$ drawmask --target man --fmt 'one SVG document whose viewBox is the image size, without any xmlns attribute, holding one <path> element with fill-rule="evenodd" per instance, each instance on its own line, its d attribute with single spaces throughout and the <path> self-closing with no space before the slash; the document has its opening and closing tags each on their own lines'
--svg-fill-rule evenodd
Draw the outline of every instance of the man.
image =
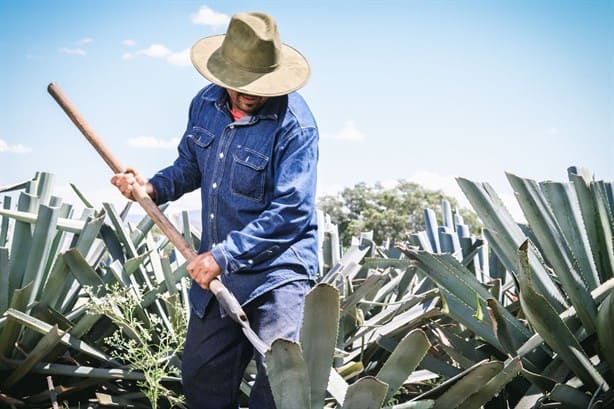
<svg viewBox="0 0 614 409">
<path fill-rule="evenodd" d="M 315 209 L 316 169 L 318 154 L 318 132 L 316 123 L 305 101 L 295 91 L 306 83 L 310 70 L 306 59 L 297 51 L 281 42 L 274 19 L 264 13 L 237 13 L 230 21 L 226 34 L 201 39 L 192 47 L 191 58 L 196 69 L 212 83 L 200 91 L 191 103 L 187 128 L 178 148 L 179 154 L 173 165 L 160 171 L 147 181 L 134 171 L 116 175 L 111 180 L 127 198 L 132 198 L 132 183 L 140 183 L 158 204 L 177 199 L 185 193 L 200 188 L 202 200 L 202 239 L 198 256 L 186 267 L 193 281 L 190 291 L 191 315 L 182 362 L 183 387 L 188 404 L 193 409 L 238 407 L 239 389 L 244 370 L 255 353 L 238 325 L 225 314 L 207 288 L 212 279 L 219 278 L 241 303 L 254 330 L 269 345 L 278 337 L 298 341 L 303 313 L 304 297 L 312 285 L 318 267 Z M 248 402 L 251 409 L 275 407 L 261 357 L 256 354 L 258 373 Z"/>
</svg>

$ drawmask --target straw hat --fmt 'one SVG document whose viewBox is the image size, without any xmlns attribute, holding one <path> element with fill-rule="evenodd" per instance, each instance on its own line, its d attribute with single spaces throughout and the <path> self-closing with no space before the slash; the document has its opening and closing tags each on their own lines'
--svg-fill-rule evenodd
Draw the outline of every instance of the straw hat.
<svg viewBox="0 0 614 409">
<path fill-rule="evenodd" d="M 220 86 L 243 93 L 265 97 L 284 95 L 301 88 L 308 80 L 310 73 L 310 67 L 304 56 L 293 48 L 281 42 L 276 23 L 272 17 L 264 13 L 253 12 L 249 13 L 237 13 L 231 19 L 226 34 L 206 37 L 196 42 L 191 49 L 191 60 L 196 69 L 208 80 Z"/>
</svg>

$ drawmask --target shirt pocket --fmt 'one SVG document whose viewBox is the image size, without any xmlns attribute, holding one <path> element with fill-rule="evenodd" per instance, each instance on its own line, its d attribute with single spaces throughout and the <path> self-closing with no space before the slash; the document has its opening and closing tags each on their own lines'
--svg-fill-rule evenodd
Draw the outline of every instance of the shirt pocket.
<svg viewBox="0 0 614 409">
<path fill-rule="evenodd" d="M 254 150 L 245 147 L 233 153 L 233 160 L 231 172 L 231 189 L 233 193 L 250 199 L 256 201 L 262 201 L 264 197 L 266 178 L 266 168 L 269 161 L 268 157 Z"/>
<path fill-rule="evenodd" d="M 199 165 L 199 169 L 204 170 L 207 164 L 208 158 L 211 150 L 210 148 L 212 143 L 214 139 L 214 136 L 211 132 L 204 128 L 196 126 L 192 126 L 186 134 L 187 139 L 191 141 L 193 145 L 195 154 Z"/>
</svg>

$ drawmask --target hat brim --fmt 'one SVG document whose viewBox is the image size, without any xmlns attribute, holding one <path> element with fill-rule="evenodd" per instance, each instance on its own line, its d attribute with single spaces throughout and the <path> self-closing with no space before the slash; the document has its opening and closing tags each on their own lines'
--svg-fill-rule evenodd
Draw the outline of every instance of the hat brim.
<svg viewBox="0 0 614 409">
<path fill-rule="evenodd" d="M 284 95 L 301 88 L 308 81 L 310 74 L 310 67 L 305 57 L 295 49 L 282 43 L 280 63 L 273 72 L 263 73 L 257 73 L 248 71 L 226 60 L 222 54 L 221 47 L 225 35 L 215 35 L 198 40 L 191 49 L 191 60 L 198 72 L 211 82 L 223 87 L 251 95 L 270 97 Z"/>
</svg>

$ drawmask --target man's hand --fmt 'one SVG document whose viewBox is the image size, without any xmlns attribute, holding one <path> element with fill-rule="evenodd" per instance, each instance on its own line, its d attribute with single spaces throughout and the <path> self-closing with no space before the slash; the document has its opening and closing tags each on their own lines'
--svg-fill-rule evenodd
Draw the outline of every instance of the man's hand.
<svg viewBox="0 0 614 409">
<path fill-rule="evenodd" d="M 195 282 L 204 289 L 208 289 L 211 281 L 220 275 L 222 271 L 220 267 L 210 252 L 206 252 L 201 254 L 200 254 L 191 261 L 187 266 L 187 271 Z"/>
<path fill-rule="evenodd" d="M 134 169 L 128 167 L 124 173 L 115 174 L 111 179 L 111 183 L 116 186 L 125 197 L 130 200 L 136 200 L 133 196 L 134 184 L 138 184 L 145 187 L 145 190 L 149 196 L 153 198 L 155 197 L 153 186 Z"/>
</svg>

